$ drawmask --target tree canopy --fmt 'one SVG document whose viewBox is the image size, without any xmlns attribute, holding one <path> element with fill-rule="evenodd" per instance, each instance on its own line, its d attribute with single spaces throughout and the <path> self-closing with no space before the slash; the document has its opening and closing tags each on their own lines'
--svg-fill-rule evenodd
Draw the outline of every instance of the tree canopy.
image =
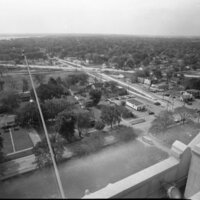
<svg viewBox="0 0 200 200">
<path fill-rule="evenodd" d="M 149 130 L 150 133 L 155 134 L 163 133 L 169 126 L 170 125 L 174 123 L 174 118 L 172 112 L 166 111 L 161 111 L 157 117 L 156 115 L 156 117 L 152 122 L 152 124 Z"/>
<path fill-rule="evenodd" d="M 33 152 L 35 156 L 35 162 L 39 168 L 47 167 L 48 166 L 52 165 L 52 161 L 49 148 L 47 142 L 46 138 L 44 137 L 41 141 L 36 144 L 33 149 Z M 54 135 L 49 135 L 50 140 L 52 148 L 55 158 L 56 162 L 58 162 L 62 160 L 63 159 L 64 147 L 64 142 L 61 136 L 57 134 L 52 134 Z"/>
<path fill-rule="evenodd" d="M 10 91 L 2 91 L 0 94 L 0 103 L 3 105 L 1 106 L 5 108 L 3 109 L 7 112 L 11 112 L 15 109 L 19 107 L 20 100 L 19 96 L 16 91 L 12 90 L 8 90 Z"/>
<path fill-rule="evenodd" d="M 57 115 L 56 120 L 55 128 L 58 133 L 64 137 L 64 138 L 68 140 L 68 142 L 72 142 L 74 140 L 75 124 L 76 120 L 73 112 L 71 111 L 65 110 L 63 111 Z"/>
<path fill-rule="evenodd" d="M 101 94 L 101 90 L 96 89 L 92 89 L 89 94 L 91 99 L 92 99 L 93 103 L 95 106 L 100 102 L 102 93 Z"/>
<path fill-rule="evenodd" d="M 121 116 L 120 109 L 119 110 L 117 106 L 104 106 L 102 109 L 102 111 L 101 118 L 104 123 L 111 126 L 112 129 L 113 124 L 115 124 L 117 122 L 119 124 L 121 120 Z"/>
<path fill-rule="evenodd" d="M 189 120 L 193 117 L 195 117 L 195 110 L 193 109 L 188 108 L 184 106 L 180 107 L 177 107 L 174 112 L 179 115 L 183 124 L 185 124 L 183 123 L 187 120 Z"/>
</svg>

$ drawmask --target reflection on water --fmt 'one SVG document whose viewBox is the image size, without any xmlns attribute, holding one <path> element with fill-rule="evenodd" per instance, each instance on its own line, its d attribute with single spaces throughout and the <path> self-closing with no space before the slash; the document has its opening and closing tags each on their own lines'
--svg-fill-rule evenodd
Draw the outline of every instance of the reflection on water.
<svg viewBox="0 0 200 200">
<path fill-rule="evenodd" d="M 113 183 L 149 166 L 158 162 L 168 157 L 168 155 L 154 147 L 146 146 L 138 141 L 134 141 L 127 144 L 107 148 L 95 154 L 79 159 L 75 159 L 62 164 L 59 166 L 59 170 L 65 193 L 67 198 L 78 198 L 82 197 L 87 189 L 91 192 L 101 189 L 110 183 Z M 52 169 L 43 169 L 8 180 L 0 184 L 0 197 L 9 198 L 53 198 L 60 197 L 57 187 L 57 183 Z"/>
</svg>

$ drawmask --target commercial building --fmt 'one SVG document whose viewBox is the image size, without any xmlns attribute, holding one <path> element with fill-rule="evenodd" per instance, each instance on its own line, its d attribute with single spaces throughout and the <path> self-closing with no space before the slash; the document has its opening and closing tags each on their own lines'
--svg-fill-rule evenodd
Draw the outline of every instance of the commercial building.
<svg viewBox="0 0 200 200">
<path fill-rule="evenodd" d="M 127 105 L 132 108 L 138 111 L 143 110 L 145 109 L 145 105 L 142 103 L 134 99 L 130 99 L 126 101 L 126 105 Z"/>
</svg>

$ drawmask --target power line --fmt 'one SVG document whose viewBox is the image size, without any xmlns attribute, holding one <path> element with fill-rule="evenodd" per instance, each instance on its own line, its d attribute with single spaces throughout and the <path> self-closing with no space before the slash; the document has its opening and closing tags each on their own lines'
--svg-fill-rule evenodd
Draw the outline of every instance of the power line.
<svg viewBox="0 0 200 200">
<path fill-rule="evenodd" d="M 65 196 L 62 184 L 58 170 L 55 160 L 54 154 L 52 148 L 49 138 L 46 126 L 42 112 L 38 98 L 35 88 L 34 84 L 30 70 L 28 62 L 25 54 L 23 53 L 24 58 L 27 66 L 28 72 L 31 82 L 33 89 L 37 104 L 39 111 L 43 126 L 45 134 L 47 141 L 48 146 L 50 151 L 51 158 L 53 163 L 53 165 L 55 172 L 56 178 L 58 185 L 59 190 L 61 195 L 61 198 L 65 199 Z"/>
</svg>

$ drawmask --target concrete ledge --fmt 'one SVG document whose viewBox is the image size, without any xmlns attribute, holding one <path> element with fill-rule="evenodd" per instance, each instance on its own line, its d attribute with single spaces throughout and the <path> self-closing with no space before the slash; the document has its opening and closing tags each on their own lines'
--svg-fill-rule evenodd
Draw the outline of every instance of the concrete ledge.
<svg viewBox="0 0 200 200">
<path fill-rule="evenodd" d="M 171 155 L 178 159 L 180 159 L 182 154 L 183 154 L 184 151 L 188 148 L 187 145 L 186 145 L 181 142 L 177 140 L 173 143 L 171 150 Z"/>
<path fill-rule="evenodd" d="M 199 200 L 200 198 L 200 192 L 197 193 L 190 197 L 191 200 Z"/>
<path fill-rule="evenodd" d="M 196 145 L 192 148 L 192 151 L 200 156 L 200 143 Z"/>
</svg>

